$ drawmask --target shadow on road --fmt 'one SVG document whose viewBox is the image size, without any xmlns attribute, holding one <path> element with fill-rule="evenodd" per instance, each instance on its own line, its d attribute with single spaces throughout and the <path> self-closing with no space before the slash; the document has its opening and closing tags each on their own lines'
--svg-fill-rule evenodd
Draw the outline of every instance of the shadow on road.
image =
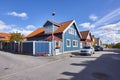
<svg viewBox="0 0 120 80">
<path fill-rule="evenodd" d="M 120 68 L 119 70 L 120 66 L 120 54 L 104 54 L 98 58 L 94 61 L 85 61 L 81 63 L 74 63 L 70 64 L 70 65 L 78 67 L 80 66 L 84 66 L 87 67 L 83 70 L 77 73 L 73 72 L 66 72 L 60 73 L 64 75 L 70 76 L 73 78 L 67 80 L 119 80 L 120 72 Z M 115 50 L 114 52 L 116 52 Z"/>
</svg>

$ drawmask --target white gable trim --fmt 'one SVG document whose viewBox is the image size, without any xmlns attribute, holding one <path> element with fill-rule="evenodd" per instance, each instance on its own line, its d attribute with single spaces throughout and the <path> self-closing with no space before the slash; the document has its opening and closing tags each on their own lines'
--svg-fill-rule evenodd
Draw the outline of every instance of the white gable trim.
<svg viewBox="0 0 120 80">
<path fill-rule="evenodd" d="M 73 23 L 75 23 L 75 26 L 80 37 L 81 39 L 81 33 L 80 35 L 79 30 L 75 21 L 74 19 L 69 25 L 63 32 L 64 33 L 70 28 Z"/>
<path fill-rule="evenodd" d="M 69 25 L 63 32 L 64 33 L 69 29 L 74 22 L 73 20 Z"/>
<path fill-rule="evenodd" d="M 87 39 L 91 39 L 90 35 L 89 34 L 88 32 Z"/>
<path fill-rule="evenodd" d="M 79 35 L 80 35 L 80 38 L 82 38 L 82 37 L 79 31 L 78 27 L 76 27 Z M 74 20 L 75 25 L 77 26 L 76 22 Z"/>
</svg>

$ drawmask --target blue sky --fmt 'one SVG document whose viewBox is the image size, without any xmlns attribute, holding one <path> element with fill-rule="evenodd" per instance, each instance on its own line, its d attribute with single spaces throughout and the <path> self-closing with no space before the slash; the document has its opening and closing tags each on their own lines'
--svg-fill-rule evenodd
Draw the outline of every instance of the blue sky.
<svg viewBox="0 0 120 80">
<path fill-rule="evenodd" d="M 103 42 L 120 42 L 120 0 L 79 0 L 38 0 L 1 0 L 0 3 L 0 32 L 11 32 L 16 31 L 20 32 L 25 35 L 29 34 L 31 32 L 36 29 L 40 27 L 44 24 L 46 20 L 51 20 L 52 18 L 51 14 L 53 13 L 51 12 L 55 12 L 56 14 L 54 18 L 54 20 L 58 22 L 62 22 L 70 20 L 75 20 L 80 31 L 86 30 L 90 30 L 96 37 L 100 37 Z"/>
</svg>

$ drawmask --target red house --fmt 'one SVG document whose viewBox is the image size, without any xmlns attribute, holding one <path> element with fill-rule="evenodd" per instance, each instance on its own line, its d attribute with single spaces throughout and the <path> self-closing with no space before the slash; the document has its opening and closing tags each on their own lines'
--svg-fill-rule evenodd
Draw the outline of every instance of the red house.
<svg viewBox="0 0 120 80">
<path fill-rule="evenodd" d="M 93 39 L 92 38 L 91 32 L 89 30 L 87 31 L 81 31 L 80 33 L 82 37 L 81 39 L 82 45 L 83 46 L 92 46 Z"/>
</svg>

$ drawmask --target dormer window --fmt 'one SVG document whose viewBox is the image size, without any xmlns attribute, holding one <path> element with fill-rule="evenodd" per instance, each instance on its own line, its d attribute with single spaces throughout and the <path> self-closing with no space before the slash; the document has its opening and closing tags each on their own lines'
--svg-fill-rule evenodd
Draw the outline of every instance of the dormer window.
<svg viewBox="0 0 120 80">
<path fill-rule="evenodd" d="M 51 33 L 54 32 L 59 26 L 58 23 L 52 21 L 49 21 L 49 20 L 43 25 L 45 27 L 45 32 L 47 34 L 47 33 Z M 53 30 L 54 30 L 54 31 Z"/>
<path fill-rule="evenodd" d="M 45 33 L 51 33 L 53 31 L 53 27 L 52 26 L 48 26 L 46 27 L 45 28 Z"/>
</svg>

